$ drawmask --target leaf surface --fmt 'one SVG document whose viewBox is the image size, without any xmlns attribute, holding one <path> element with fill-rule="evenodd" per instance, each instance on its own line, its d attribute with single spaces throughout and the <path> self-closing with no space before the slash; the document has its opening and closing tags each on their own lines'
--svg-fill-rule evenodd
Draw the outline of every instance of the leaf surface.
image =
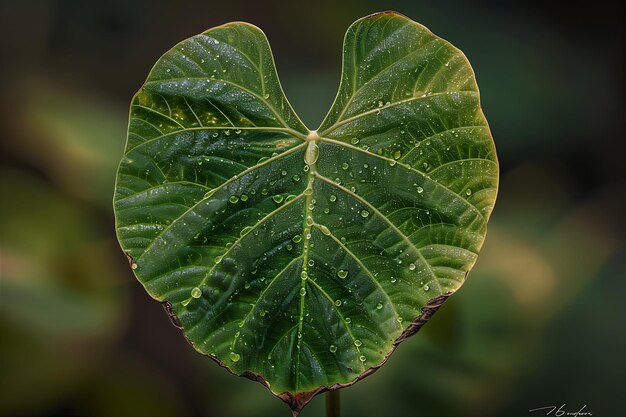
<svg viewBox="0 0 626 417">
<path fill-rule="evenodd" d="M 312 132 L 300 121 L 282 92 L 268 42 L 261 30 L 247 23 L 229 23 L 185 40 L 161 57 L 132 101 L 126 151 L 119 169 L 114 203 L 118 236 L 136 275 L 153 298 L 162 301 L 194 347 L 237 374 L 261 381 L 298 412 L 316 393 L 354 383 L 381 366 L 398 344 L 419 329 L 448 295 L 460 288 L 482 245 L 497 192 L 498 166 L 493 142 L 480 106 L 478 90 L 470 64 L 461 52 L 420 25 L 397 13 L 380 13 L 360 19 L 349 28 L 344 41 L 342 78 L 337 97 L 321 126 Z"/>
</svg>

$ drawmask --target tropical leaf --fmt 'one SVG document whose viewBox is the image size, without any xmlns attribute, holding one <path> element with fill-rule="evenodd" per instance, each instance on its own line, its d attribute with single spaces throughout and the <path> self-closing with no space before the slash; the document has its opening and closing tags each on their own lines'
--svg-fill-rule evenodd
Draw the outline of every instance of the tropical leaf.
<svg viewBox="0 0 626 417">
<path fill-rule="evenodd" d="M 352 24 L 345 37 L 342 78 L 336 100 L 318 130 L 310 131 L 298 118 L 282 92 L 267 39 L 261 30 L 247 23 L 229 23 L 183 41 L 161 57 L 132 102 L 126 151 L 119 169 L 114 203 L 118 236 L 138 279 L 153 298 L 162 301 L 193 346 L 236 374 L 259 380 L 298 412 L 316 393 L 349 385 L 379 368 L 402 340 L 416 332 L 446 298 L 460 287 L 480 251 L 497 191 L 498 167 L 493 141 L 480 107 L 478 90 L 470 64 L 459 50 L 404 16 L 389 12 L 368 16 Z"/>
</svg>

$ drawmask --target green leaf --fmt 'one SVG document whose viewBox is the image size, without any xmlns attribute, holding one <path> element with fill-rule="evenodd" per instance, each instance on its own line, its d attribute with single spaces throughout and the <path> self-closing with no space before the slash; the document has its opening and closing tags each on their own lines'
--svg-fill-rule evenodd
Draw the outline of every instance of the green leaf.
<svg viewBox="0 0 626 417">
<path fill-rule="evenodd" d="M 379 13 L 356 21 L 346 33 L 341 84 L 334 105 L 317 131 L 308 131 L 284 97 L 267 40 L 261 30 L 247 23 L 229 23 L 181 42 L 160 58 L 132 103 L 126 151 L 118 172 L 115 201 L 118 237 L 138 278 L 154 298 L 163 302 L 195 348 L 235 373 L 260 381 L 298 412 L 316 393 L 352 384 L 381 366 L 401 341 L 416 332 L 449 295 L 461 286 L 480 249 L 497 192 L 498 167 L 493 141 L 480 107 L 478 90 L 470 64 L 461 52 L 420 25 L 397 13 Z"/>
</svg>

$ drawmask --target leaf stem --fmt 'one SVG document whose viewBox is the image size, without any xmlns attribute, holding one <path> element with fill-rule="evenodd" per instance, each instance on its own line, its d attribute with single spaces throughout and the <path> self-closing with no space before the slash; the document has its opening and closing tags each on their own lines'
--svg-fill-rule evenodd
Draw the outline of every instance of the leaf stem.
<svg viewBox="0 0 626 417">
<path fill-rule="evenodd" d="M 331 390 L 326 393 L 326 417 L 341 417 L 340 408 L 340 394 L 339 390 Z"/>
</svg>

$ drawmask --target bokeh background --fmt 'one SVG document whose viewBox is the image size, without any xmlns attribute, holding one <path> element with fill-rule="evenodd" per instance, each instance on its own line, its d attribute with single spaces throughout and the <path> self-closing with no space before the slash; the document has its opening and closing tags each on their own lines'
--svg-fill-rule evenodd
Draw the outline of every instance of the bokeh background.
<svg viewBox="0 0 626 417">
<path fill-rule="evenodd" d="M 309 127 L 316 127 L 333 100 L 339 80 L 341 42 L 348 25 L 361 16 L 385 9 L 396 10 L 422 23 L 464 51 L 474 66 L 501 162 L 501 187 L 484 249 L 466 284 L 418 335 L 403 344 L 380 371 L 341 393 L 344 416 L 526 416 L 531 408 L 566 403 L 568 412 L 585 407 L 596 416 L 615 416 L 626 412 L 623 396 L 626 343 L 626 164 L 624 140 L 624 22 L 613 1 L 571 2 L 563 7 L 537 1 L 386 1 L 360 0 L 293 2 L 269 1 L 125 1 L 87 2 L 75 1 L 0 1 L 0 173 L 1 183 L 0 244 L 0 415 L 61 415 L 124 416 L 129 415 L 290 416 L 288 408 L 258 384 L 233 376 L 193 350 L 163 312 L 135 280 L 116 242 L 111 204 L 116 167 L 123 151 L 129 101 L 158 57 L 178 41 L 230 20 L 245 20 L 259 25 L 268 34 L 286 94 Z M 321 416 L 325 402 L 318 396 L 301 416 Z"/>
</svg>

